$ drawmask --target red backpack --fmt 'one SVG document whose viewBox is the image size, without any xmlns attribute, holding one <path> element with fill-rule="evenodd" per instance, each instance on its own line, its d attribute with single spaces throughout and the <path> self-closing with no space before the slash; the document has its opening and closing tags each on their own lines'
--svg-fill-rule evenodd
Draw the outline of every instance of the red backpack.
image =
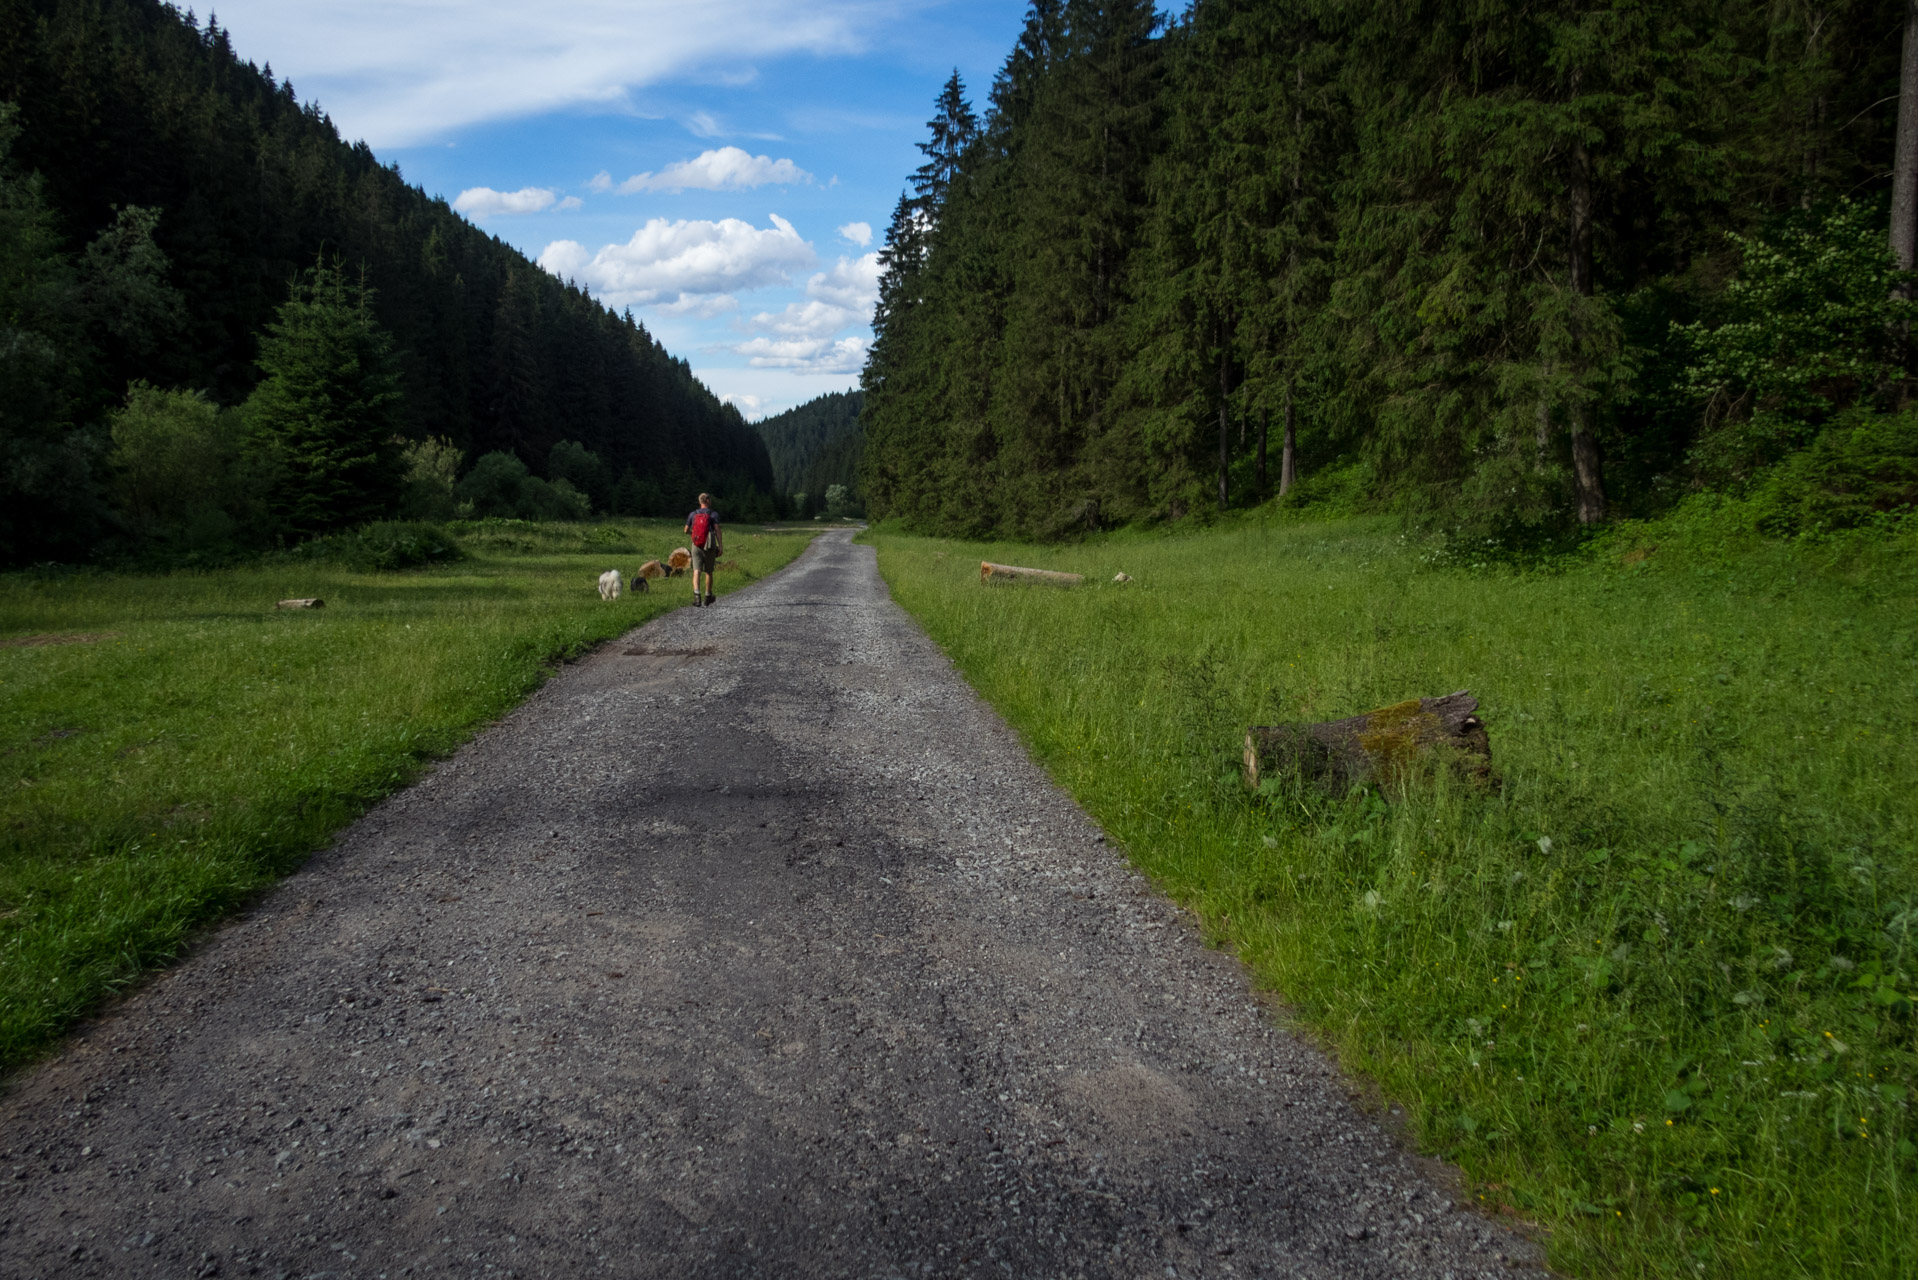
<svg viewBox="0 0 1918 1280">
<path fill-rule="evenodd" d="M 712 524 L 712 512 L 702 509 L 693 514 L 690 525 L 692 546 L 699 549 L 705 549 Z"/>
</svg>

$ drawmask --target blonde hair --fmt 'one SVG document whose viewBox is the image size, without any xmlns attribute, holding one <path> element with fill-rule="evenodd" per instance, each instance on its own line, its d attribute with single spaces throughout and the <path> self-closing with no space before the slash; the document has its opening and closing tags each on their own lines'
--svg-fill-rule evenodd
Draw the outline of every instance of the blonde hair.
<svg viewBox="0 0 1918 1280">
<path fill-rule="evenodd" d="M 697 498 L 702 506 L 710 506 L 711 502 L 711 495 L 707 493 L 700 493 Z"/>
</svg>

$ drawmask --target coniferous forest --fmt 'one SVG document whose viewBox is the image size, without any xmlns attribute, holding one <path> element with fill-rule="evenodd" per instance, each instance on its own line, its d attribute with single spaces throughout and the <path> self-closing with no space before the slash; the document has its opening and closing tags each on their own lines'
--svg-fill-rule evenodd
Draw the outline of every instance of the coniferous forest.
<svg viewBox="0 0 1918 1280">
<path fill-rule="evenodd" d="M 842 514 L 860 510 L 859 467 L 862 438 L 859 424 L 864 395 L 857 391 L 830 393 L 754 424 L 766 442 L 778 491 L 790 498 L 800 515 L 811 515 L 826 509 L 827 495 L 836 487 L 840 490 Z"/>
<path fill-rule="evenodd" d="M 1918 436 L 1908 404 L 1911 227 L 1888 236 L 1907 6 L 1880 0 L 1822 4 L 1621 0 L 1543 6 L 1449 0 L 1199 0 L 1168 26 L 1148 0 L 1034 0 L 1018 42 L 976 111 L 956 73 L 936 102 L 925 157 L 890 221 L 873 352 L 863 375 L 866 497 L 875 515 L 942 532 L 1055 538 L 1114 524 L 1166 521 L 1286 495 L 1392 508 L 1473 537 L 1554 538 L 1615 516 L 1651 514 L 1700 489 L 1773 493 L 1768 520 L 1783 531 L 1863 522 L 1918 502 Z M 1908 175 L 1901 222 L 1914 220 Z"/>
<path fill-rule="evenodd" d="M 0 0 L 0 448 L 0 561 L 79 559 L 118 548 L 178 555 L 282 542 L 385 516 L 678 514 L 702 486 L 727 496 L 735 510 L 772 512 L 773 472 L 759 436 L 636 323 L 561 282 L 339 136 L 327 116 L 264 68 L 239 60 L 223 31 L 155 0 Z"/>
</svg>

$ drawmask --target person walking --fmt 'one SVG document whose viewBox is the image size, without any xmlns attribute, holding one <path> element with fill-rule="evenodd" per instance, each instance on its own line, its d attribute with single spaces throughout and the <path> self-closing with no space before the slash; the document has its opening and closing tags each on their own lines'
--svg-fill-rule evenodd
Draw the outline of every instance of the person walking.
<svg viewBox="0 0 1918 1280">
<path fill-rule="evenodd" d="M 713 575 L 718 558 L 723 550 L 723 539 L 718 513 L 711 508 L 711 494 L 700 493 L 698 508 L 688 516 L 684 530 L 690 540 L 695 606 L 714 604 L 716 599 L 713 589 Z M 703 596 L 701 582 L 702 574 L 705 581 Z"/>
</svg>

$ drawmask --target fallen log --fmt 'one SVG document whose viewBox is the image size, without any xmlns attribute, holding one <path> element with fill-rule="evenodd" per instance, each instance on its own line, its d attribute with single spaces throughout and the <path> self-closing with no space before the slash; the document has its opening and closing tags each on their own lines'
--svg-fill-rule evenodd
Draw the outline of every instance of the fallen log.
<svg viewBox="0 0 1918 1280">
<path fill-rule="evenodd" d="M 1244 773 L 1246 784 L 1256 790 L 1263 780 L 1296 776 L 1327 791 L 1341 792 L 1363 782 L 1398 783 L 1432 768 L 1449 768 L 1459 776 L 1484 786 L 1495 786 L 1488 730 L 1476 713 L 1478 702 L 1467 690 L 1440 697 L 1413 699 L 1340 721 L 1249 727 L 1245 738 Z"/>
<path fill-rule="evenodd" d="M 1080 574 L 998 564 L 991 562 L 981 561 L 981 583 L 997 581 L 1034 581 L 1066 586 L 1083 584 L 1084 578 Z"/>
<path fill-rule="evenodd" d="M 276 605 L 277 609 L 316 609 L 324 607 L 324 600 L 320 598 L 293 598 L 278 601 Z"/>
</svg>

